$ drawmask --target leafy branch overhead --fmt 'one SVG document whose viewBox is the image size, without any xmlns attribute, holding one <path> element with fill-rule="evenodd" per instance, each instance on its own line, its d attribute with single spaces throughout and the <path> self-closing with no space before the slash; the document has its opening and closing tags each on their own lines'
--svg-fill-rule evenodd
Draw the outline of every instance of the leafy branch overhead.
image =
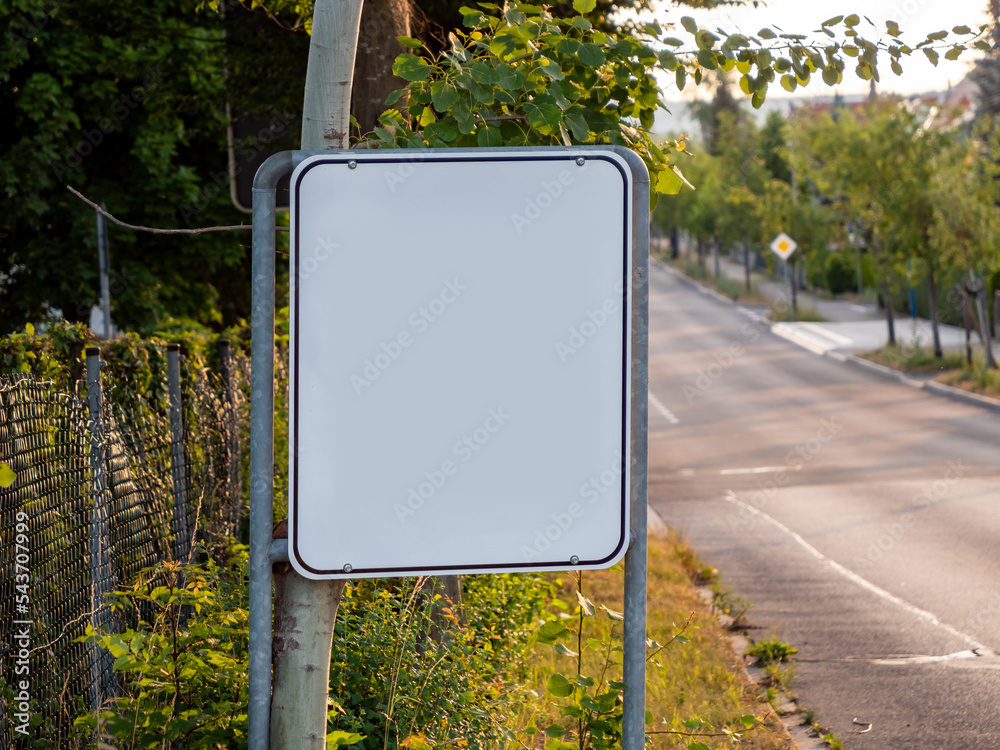
<svg viewBox="0 0 1000 750">
<path fill-rule="evenodd" d="M 888 56 L 893 72 L 900 73 L 903 58 L 919 50 L 935 62 L 943 46 L 947 58 L 954 59 L 971 47 L 988 48 L 983 27 L 976 31 L 964 26 L 932 34 L 914 47 L 901 42 L 898 26 L 889 21 L 884 34 L 873 41 L 861 36 L 859 15 L 832 17 L 819 27 L 824 39 L 766 29 L 749 36 L 699 28 L 691 17 L 681 18 L 680 29 L 659 23 L 633 24 L 611 33 L 596 29 L 585 15 L 595 8 L 595 0 L 574 0 L 575 16 L 557 19 L 542 5 L 484 3 L 462 9 L 464 29 L 449 34 L 449 45 L 440 55 L 428 52 L 417 38 L 397 38 L 409 51 L 397 57 L 392 71 L 409 84 L 393 94 L 370 140 L 378 147 L 487 147 L 553 145 L 622 145 L 644 157 L 657 193 L 677 193 L 687 182 L 675 162 L 680 153 L 688 154 L 684 140 L 656 143 L 649 134 L 657 108 L 664 107 L 658 73 L 672 73 L 679 89 L 692 79 L 698 85 L 710 71 L 738 71 L 740 87 L 759 108 L 775 79 L 789 92 L 810 83 L 816 74 L 829 86 L 842 82 L 849 60 L 860 78 L 879 80 L 879 55 Z M 952 33 L 959 41 L 945 41 Z"/>
</svg>

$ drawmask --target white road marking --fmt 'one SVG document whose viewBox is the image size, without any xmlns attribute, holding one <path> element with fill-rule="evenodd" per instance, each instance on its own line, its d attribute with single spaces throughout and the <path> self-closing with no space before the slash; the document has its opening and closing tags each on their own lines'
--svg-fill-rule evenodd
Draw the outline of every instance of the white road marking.
<svg viewBox="0 0 1000 750">
<path fill-rule="evenodd" d="M 775 466 L 771 467 L 761 467 L 743 468 L 720 470 L 719 475 L 739 475 L 756 474 L 777 473 L 786 471 L 788 467 L 782 466 Z"/>
<path fill-rule="evenodd" d="M 653 393 L 649 390 L 648 395 L 649 403 L 653 405 L 670 424 L 678 424 L 680 421 L 670 410 L 665 407 Z"/>
<path fill-rule="evenodd" d="M 726 500 L 745 509 L 767 521 L 790 537 L 820 562 L 858 586 L 889 602 L 894 604 L 909 613 L 943 630 L 949 634 L 963 640 L 973 649 L 992 654 L 991 650 L 968 635 L 941 621 L 932 613 L 917 607 L 883 589 L 824 555 L 806 541 L 801 536 L 770 516 L 740 499 L 730 490 L 726 496 Z"/>
<path fill-rule="evenodd" d="M 867 660 L 872 664 L 879 665 L 901 665 L 924 664 L 938 663 L 957 660 L 975 659 L 983 657 L 983 655 L 973 650 L 966 650 L 944 655 L 892 656 L 883 658 Z"/>
</svg>

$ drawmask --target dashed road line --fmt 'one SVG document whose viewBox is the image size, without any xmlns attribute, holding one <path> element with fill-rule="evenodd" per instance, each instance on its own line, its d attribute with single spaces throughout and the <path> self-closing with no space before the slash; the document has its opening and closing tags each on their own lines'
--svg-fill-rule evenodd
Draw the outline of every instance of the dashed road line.
<svg viewBox="0 0 1000 750">
<path fill-rule="evenodd" d="M 681 421 L 666 407 L 659 400 L 650 390 L 648 396 L 649 403 L 653 405 L 660 414 L 671 424 L 677 424 Z"/>
</svg>

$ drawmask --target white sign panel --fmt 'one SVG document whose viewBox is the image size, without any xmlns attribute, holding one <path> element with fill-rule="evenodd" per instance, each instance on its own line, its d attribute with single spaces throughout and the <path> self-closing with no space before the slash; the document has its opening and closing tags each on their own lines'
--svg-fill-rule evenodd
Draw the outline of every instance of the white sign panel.
<svg viewBox="0 0 1000 750">
<path fill-rule="evenodd" d="M 787 261 L 790 256 L 795 252 L 798 247 L 796 241 L 784 233 L 779 233 L 772 242 L 770 246 L 773 252 L 783 260 Z"/>
<path fill-rule="evenodd" d="M 613 151 L 542 149 L 504 152 L 409 151 L 353 152 L 310 157 L 295 170 L 291 181 L 290 398 L 289 558 L 300 575 L 325 578 L 608 567 L 622 557 L 627 545 L 630 481 L 631 171 L 625 160 Z"/>
</svg>

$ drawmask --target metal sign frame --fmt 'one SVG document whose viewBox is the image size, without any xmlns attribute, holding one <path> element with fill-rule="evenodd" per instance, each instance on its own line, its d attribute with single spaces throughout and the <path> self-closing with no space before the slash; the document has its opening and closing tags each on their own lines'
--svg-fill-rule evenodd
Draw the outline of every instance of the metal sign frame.
<svg viewBox="0 0 1000 750">
<path fill-rule="evenodd" d="M 370 150 L 309 157 L 292 176 L 289 321 L 289 555 L 297 573 L 312 580 L 608 568 L 625 555 L 628 539 L 631 374 L 632 168 L 609 148 L 584 152 L 549 151 Z M 575 310 L 590 311 L 602 297 L 606 306 L 579 327 L 588 336 L 570 360 L 555 341 Z M 479 409 L 490 414 L 481 456 L 453 444 Z M 590 494 L 578 484 L 609 465 Z M 605 206 L 606 218 L 594 221 L 594 206 Z M 491 229 L 470 247 L 469 239 L 485 226 Z M 417 313 L 432 296 L 427 319 Z M 487 392 L 497 401 L 481 402 Z"/>
<path fill-rule="evenodd" d="M 272 564 L 288 560 L 288 539 L 273 539 L 273 466 L 275 267 L 275 194 L 277 182 L 310 156 L 322 155 L 332 157 L 353 153 L 346 151 L 285 151 L 270 157 L 258 170 L 253 187 L 252 234 L 250 541 L 249 598 L 250 602 L 249 687 L 249 750 L 269 750 L 272 617 Z M 624 562 L 624 632 L 623 681 L 630 686 L 640 686 L 625 692 L 623 711 L 623 750 L 643 750 L 645 732 L 647 443 L 649 210 L 650 188 L 648 173 L 640 156 L 622 147 L 591 146 L 490 149 L 449 149 L 450 154 L 502 152 L 506 154 L 547 152 L 586 157 L 588 151 L 615 151 L 628 165 L 632 173 L 632 211 L 631 344 L 632 372 L 630 456 L 629 543 Z M 406 157 L 417 161 L 428 151 L 400 150 Z"/>
</svg>

